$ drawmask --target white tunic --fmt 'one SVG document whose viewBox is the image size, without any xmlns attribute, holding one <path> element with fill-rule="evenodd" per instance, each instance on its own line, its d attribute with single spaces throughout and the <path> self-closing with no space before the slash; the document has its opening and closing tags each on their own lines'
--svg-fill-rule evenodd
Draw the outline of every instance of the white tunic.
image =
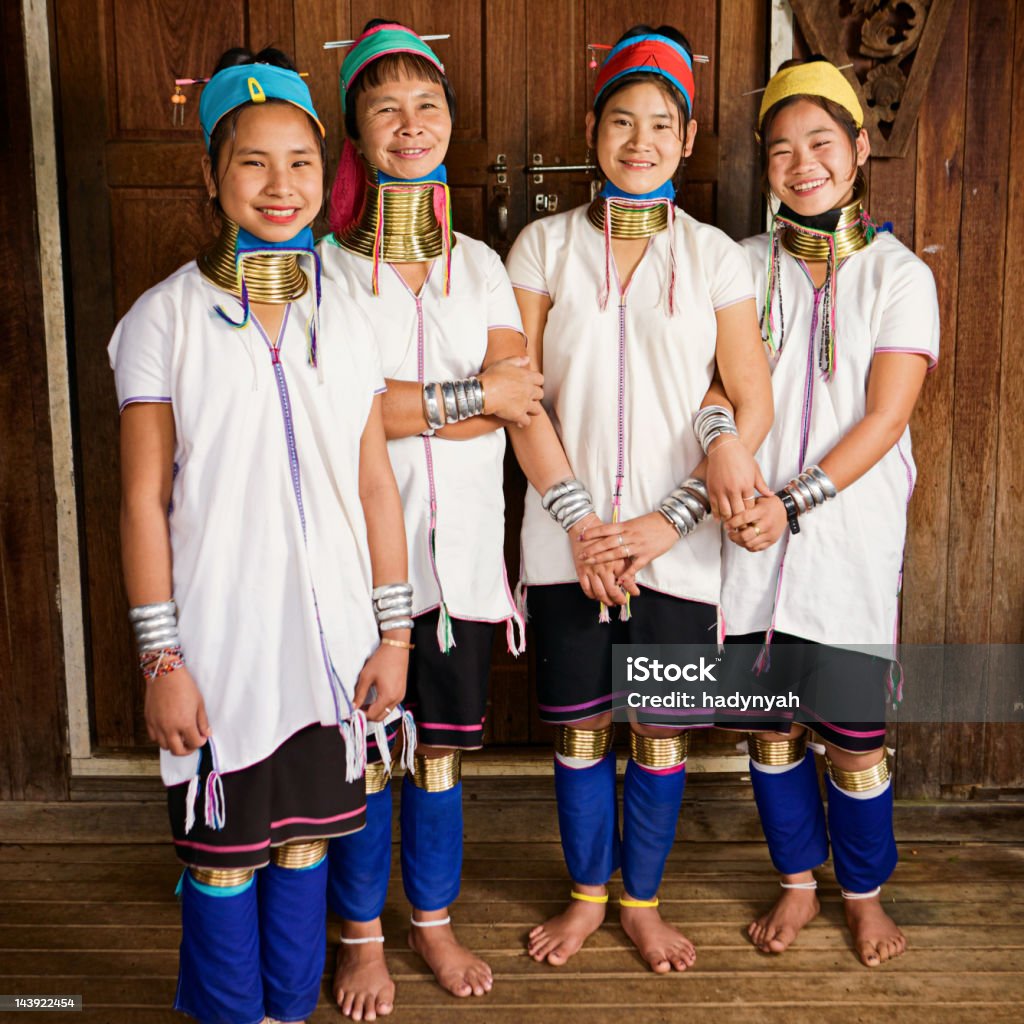
<svg viewBox="0 0 1024 1024">
<path fill-rule="evenodd" d="M 313 305 L 312 288 L 288 310 L 277 362 L 256 322 L 237 330 L 214 314 L 219 303 L 233 319 L 240 319 L 240 303 L 207 281 L 192 261 L 140 297 L 115 330 L 109 349 L 121 408 L 136 402 L 169 402 L 175 425 L 174 478 L 169 516 L 174 588 L 183 652 L 206 704 L 220 772 L 234 771 L 262 761 L 295 732 L 315 722 L 326 726 L 351 716 L 351 698 L 359 671 L 379 642 L 370 597 L 372 582 L 364 518 L 358 494 L 359 443 L 375 393 L 384 387 L 370 327 L 356 306 L 335 287 L 325 284 L 321 308 L 320 373 L 307 364 L 306 319 Z M 161 751 L 161 772 L 167 786 L 185 781 L 195 774 L 198 754 L 179 757 Z"/>
<path fill-rule="evenodd" d="M 729 542 L 724 545 L 723 609 L 729 634 L 766 631 L 774 622 L 774 629 L 839 648 L 885 645 L 884 657 L 894 639 L 908 506 L 916 475 L 908 429 L 876 465 L 833 500 L 799 518 L 801 530 L 763 552 L 750 553 Z M 837 281 L 836 369 L 832 381 L 825 381 L 817 367 L 821 292 L 816 292 L 802 264 L 783 250 L 781 257 L 781 285 L 785 330 L 782 349 L 772 370 L 775 423 L 756 457 L 771 488 L 782 488 L 806 466 L 818 463 L 865 415 L 867 382 L 876 352 L 919 353 L 934 367 L 938 357 L 939 314 L 933 277 L 928 267 L 890 233 L 880 233 L 867 248 L 848 257 L 839 267 Z M 760 235 L 742 243 L 751 264 L 760 296 L 764 294 L 768 255 L 768 236 Z"/>
<path fill-rule="evenodd" d="M 415 616 L 444 605 L 452 618 L 488 622 L 509 621 L 510 648 L 517 649 L 510 622 L 517 617 L 504 564 L 503 429 L 468 440 L 448 440 L 427 434 L 389 440 L 388 448 L 403 503 Z M 457 232 L 452 254 L 450 295 L 444 296 L 443 261 L 434 260 L 418 296 L 412 292 L 394 266 L 382 263 L 379 273 L 379 295 L 372 294 L 371 261 L 340 248 L 330 235 L 318 244 L 325 278 L 341 285 L 362 309 L 373 326 L 386 379 L 423 382 L 462 379 L 479 373 L 486 356 L 489 330 L 506 329 L 523 332 L 518 308 L 499 256 L 483 243 Z"/>
<path fill-rule="evenodd" d="M 713 376 L 717 334 L 716 310 L 754 297 L 749 270 L 738 246 L 717 229 L 676 210 L 674 228 L 677 266 L 674 318 L 666 312 L 670 230 L 654 235 L 624 294 L 620 292 L 612 260 L 612 280 L 606 310 L 599 308 L 605 272 L 604 236 L 588 220 L 586 206 L 529 224 L 519 236 L 507 260 L 512 286 L 549 295 L 552 301 L 543 338 L 544 404 L 559 435 L 573 471 L 591 492 L 597 513 L 607 522 L 612 519 L 617 479 L 621 477 L 621 521 L 654 512 L 668 494 L 695 469 L 703 457 L 691 425 Z M 681 540 L 636 575 L 640 584 L 680 598 L 718 604 L 720 591 L 720 532 L 710 522 Z M 527 493 L 522 539 L 524 584 L 575 582 L 577 576 L 565 533 L 541 507 L 539 494 L 531 487 Z"/>
</svg>

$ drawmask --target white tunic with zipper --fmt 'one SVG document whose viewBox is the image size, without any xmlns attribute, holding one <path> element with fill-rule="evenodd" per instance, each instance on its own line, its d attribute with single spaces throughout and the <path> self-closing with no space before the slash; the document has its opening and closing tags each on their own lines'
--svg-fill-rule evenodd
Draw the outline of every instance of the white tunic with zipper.
<svg viewBox="0 0 1024 1024">
<path fill-rule="evenodd" d="M 121 409 L 138 402 L 170 403 L 175 427 L 174 475 L 169 523 L 180 634 L 186 663 L 204 699 L 215 743 L 218 771 L 231 772 L 263 761 L 289 737 L 310 724 L 332 725 L 351 716 L 351 701 L 358 673 L 379 642 L 370 595 L 372 584 L 364 517 L 358 491 L 359 445 L 374 395 L 385 388 L 370 327 L 354 303 L 332 285 L 324 285 L 320 316 L 319 371 L 308 364 L 305 326 L 313 304 L 313 288 L 290 306 L 277 350 L 252 318 L 245 328 L 233 328 L 213 311 L 218 304 L 235 320 L 242 319 L 239 301 L 207 281 L 192 261 L 141 296 L 117 327 L 108 348 Z M 178 757 L 161 750 L 161 775 L 168 786 L 183 782 L 195 775 L 198 753 Z"/>
<path fill-rule="evenodd" d="M 755 554 L 728 543 L 724 546 L 722 605 L 730 635 L 776 630 L 840 648 L 874 647 L 872 652 L 887 657 L 895 635 L 908 506 L 916 477 L 908 426 L 899 440 L 871 469 L 832 500 L 799 518 L 800 534 L 785 533 L 778 544 Z M 785 333 L 772 373 L 776 420 L 757 456 L 763 474 L 774 491 L 783 487 L 805 467 L 818 463 L 865 416 L 867 386 L 874 356 L 880 353 L 920 354 L 934 368 L 939 350 L 939 313 L 933 277 L 927 265 L 889 233 L 879 233 L 868 247 L 846 258 L 838 268 L 835 372 L 831 381 L 825 380 L 818 368 L 823 289 L 815 289 L 802 262 L 782 251 L 780 283 Z M 765 293 L 769 236 L 761 234 L 742 243 L 754 274 L 759 296 Z"/>
<path fill-rule="evenodd" d="M 601 291 L 605 276 L 604 235 L 589 222 L 585 206 L 529 224 L 519 236 L 507 260 L 513 287 L 544 294 L 552 299 L 543 341 L 544 402 L 576 476 L 587 486 L 601 519 L 611 521 L 618 491 L 620 522 L 655 511 L 665 497 L 695 469 L 703 457 L 691 424 L 710 385 L 715 365 L 718 310 L 754 297 L 749 270 L 738 246 L 720 231 L 676 209 L 673 226 L 653 236 L 626 289 L 618 286 L 613 259 L 607 308 L 601 309 Z M 681 598 L 717 605 L 720 591 L 720 533 L 709 521 L 636 574 L 639 584 Z M 522 539 L 524 584 L 572 583 L 578 579 L 565 533 L 541 507 L 540 495 L 531 487 L 527 494 Z M 676 263 L 675 316 L 668 316 L 669 234 L 674 231 Z"/>
<path fill-rule="evenodd" d="M 444 605 L 452 618 L 474 621 L 509 623 L 509 647 L 518 650 L 523 638 L 513 638 L 512 621 L 518 617 L 508 583 L 504 560 L 503 429 L 468 440 L 450 440 L 427 434 L 389 440 L 388 447 L 404 508 L 415 616 Z M 380 265 L 378 296 L 372 292 L 372 262 L 339 247 L 330 235 L 318 245 L 325 278 L 341 285 L 363 310 L 374 330 L 386 379 L 423 382 L 462 379 L 480 373 L 486 355 L 489 330 L 506 329 L 523 332 L 518 308 L 499 256 L 483 243 L 457 232 L 452 254 L 450 295 L 444 296 L 443 261 L 434 260 L 419 294 L 413 294 L 393 264 Z"/>
</svg>

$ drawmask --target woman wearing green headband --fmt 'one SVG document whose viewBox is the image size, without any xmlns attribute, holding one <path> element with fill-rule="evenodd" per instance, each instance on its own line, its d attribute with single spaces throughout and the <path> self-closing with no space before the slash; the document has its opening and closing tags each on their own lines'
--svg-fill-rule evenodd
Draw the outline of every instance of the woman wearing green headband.
<svg viewBox="0 0 1024 1024">
<path fill-rule="evenodd" d="M 761 951 L 782 953 L 819 910 L 814 872 L 831 854 L 856 952 L 869 967 L 903 953 L 906 939 L 881 907 L 880 890 L 896 864 L 889 771 L 884 744 L 886 688 L 899 701 L 898 663 L 892 662 L 908 505 L 915 478 L 908 423 L 926 374 L 938 359 L 939 317 L 934 284 L 929 268 L 889 232 L 880 232 L 867 216 L 861 168 L 871 149 L 857 96 L 841 72 L 822 58 L 783 66 L 766 89 L 758 123 L 766 185 L 779 205 L 770 232 L 744 242 L 763 302 L 762 328 L 771 363 L 776 423 L 757 455 L 765 478 L 776 489 L 727 523 L 730 539 L 724 562 L 723 604 L 732 642 L 760 646 L 757 684 L 800 695 L 802 713 L 826 751 L 828 804 L 826 819 L 806 727 L 785 718 L 762 722 L 749 739 L 752 783 L 768 844 L 784 890 L 772 910 L 750 925 L 749 935 Z M 839 710 L 842 695 L 857 694 L 857 709 Z"/>
<path fill-rule="evenodd" d="M 320 279 L 310 226 L 323 204 L 323 130 L 305 85 L 282 53 L 233 50 L 225 54 L 201 96 L 200 116 L 207 148 L 202 167 L 221 231 L 210 247 L 140 298 L 116 328 L 109 350 L 121 406 L 122 544 L 125 580 L 146 688 L 145 723 L 159 745 L 176 852 L 187 868 L 181 879 L 182 937 L 176 1007 L 207 1024 L 301 1021 L 316 1009 L 323 966 L 327 840 L 363 827 L 366 724 L 381 721 L 403 696 L 409 628 L 378 634 L 371 589 L 407 579 L 400 500 L 387 456 L 382 411 L 384 385 L 369 325 L 343 291 Z M 387 859 L 389 842 L 374 853 Z"/>
<path fill-rule="evenodd" d="M 460 891 L 462 822 L 461 753 L 481 747 L 495 624 L 504 623 L 509 649 L 521 652 L 523 624 L 508 586 L 504 563 L 503 428 L 525 426 L 539 411 L 542 377 L 528 368 L 520 319 L 509 282 L 498 256 L 483 243 L 453 231 L 444 161 L 452 129 L 454 97 L 439 57 L 410 28 L 372 20 L 346 56 L 339 76 L 347 136 L 331 200 L 331 235 L 319 245 L 325 277 L 344 286 L 375 327 L 388 386 L 383 415 L 403 503 L 415 601 L 408 704 L 419 740 L 401 791 L 402 881 L 412 909 L 410 939 L 444 988 L 455 996 L 484 995 L 493 985 L 490 967 L 456 940 L 448 911 Z M 385 744 L 373 748 L 366 832 L 331 843 L 329 901 L 344 921 L 334 988 L 342 1012 L 359 1020 L 390 1008 L 394 990 L 384 962 L 380 918 L 390 875 L 386 858 L 361 875 L 358 897 L 334 887 L 335 879 L 348 879 L 391 834 L 391 797 Z"/>
</svg>

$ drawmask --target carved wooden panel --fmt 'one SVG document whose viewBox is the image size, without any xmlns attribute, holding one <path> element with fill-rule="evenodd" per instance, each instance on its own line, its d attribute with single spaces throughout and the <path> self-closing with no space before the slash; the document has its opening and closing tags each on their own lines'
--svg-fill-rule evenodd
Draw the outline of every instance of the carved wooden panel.
<svg viewBox="0 0 1024 1024">
<path fill-rule="evenodd" d="M 839 67 L 853 64 L 851 79 L 863 107 L 875 157 L 899 157 L 905 154 L 953 7 L 953 0 L 791 0 L 793 10 L 812 51 L 821 53 Z"/>
</svg>

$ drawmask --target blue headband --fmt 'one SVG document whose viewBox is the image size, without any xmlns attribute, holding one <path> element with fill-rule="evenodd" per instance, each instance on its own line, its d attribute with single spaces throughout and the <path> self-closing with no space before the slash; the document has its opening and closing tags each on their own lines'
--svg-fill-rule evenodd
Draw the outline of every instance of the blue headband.
<svg viewBox="0 0 1024 1024">
<path fill-rule="evenodd" d="M 301 109 L 315 121 L 323 137 L 326 131 L 314 108 L 309 89 L 297 72 L 264 63 L 233 65 L 214 74 L 203 89 L 200 101 L 199 115 L 207 151 L 210 146 L 210 138 L 218 122 L 227 114 L 243 105 L 264 103 L 269 99 L 283 100 Z"/>
</svg>

